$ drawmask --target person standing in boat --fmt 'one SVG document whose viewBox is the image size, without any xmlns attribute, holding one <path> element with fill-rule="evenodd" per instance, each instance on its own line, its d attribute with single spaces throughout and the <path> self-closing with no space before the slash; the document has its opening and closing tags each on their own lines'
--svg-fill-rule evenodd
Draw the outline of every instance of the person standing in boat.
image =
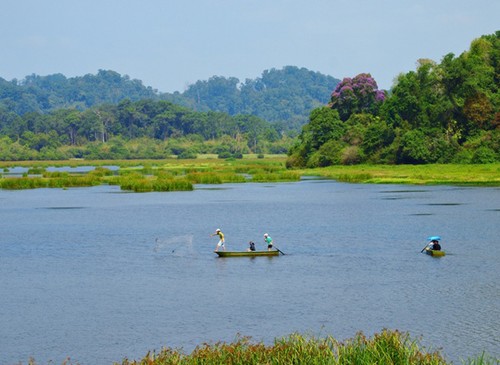
<svg viewBox="0 0 500 365">
<path fill-rule="evenodd" d="M 217 252 L 221 246 L 224 251 L 225 251 L 225 240 L 224 235 L 220 229 L 216 229 L 215 233 L 210 235 L 212 236 L 211 237 L 216 235 L 219 236 L 219 242 L 218 242 L 214 252 Z"/>
<path fill-rule="evenodd" d="M 267 245 L 268 249 L 268 251 L 271 251 L 273 247 L 273 242 L 272 238 L 267 234 L 269 233 L 265 233 L 264 236 L 264 240 Z"/>
</svg>

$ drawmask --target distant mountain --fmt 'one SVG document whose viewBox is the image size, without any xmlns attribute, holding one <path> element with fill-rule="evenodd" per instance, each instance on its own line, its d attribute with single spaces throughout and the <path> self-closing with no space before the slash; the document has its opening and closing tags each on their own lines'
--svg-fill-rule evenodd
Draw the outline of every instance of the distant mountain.
<svg viewBox="0 0 500 365">
<path fill-rule="evenodd" d="M 311 110 L 328 102 L 332 91 L 340 80 L 305 69 L 292 66 L 287 66 L 280 70 L 273 69 L 264 71 L 261 77 L 241 83 L 237 78 L 215 76 L 206 81 L 198 81 L 182 93 L 161 93 L 137 80 L 110 70 L 99 70 L 96 75 L 89 74 L 79 77 L 68 78 L 61 74 L 56 74 L 45 76 L 31 75 L 22 80 L 8 81 L 0 78 L 0 108 L 21 115 L 30 112 L 46 113 L 59 109 L 74 108 L 81 111 L 102 104 L 116 104 L 125 99 L 136 101 L 147 99 L 152 100 L 166 100 L 199 111 L 214 111 L 225 112 L 231 115 L 244 114 L 254 115 L 271 122 L 281 122 L 291 130 L 306 123 Z"/>
</svg>

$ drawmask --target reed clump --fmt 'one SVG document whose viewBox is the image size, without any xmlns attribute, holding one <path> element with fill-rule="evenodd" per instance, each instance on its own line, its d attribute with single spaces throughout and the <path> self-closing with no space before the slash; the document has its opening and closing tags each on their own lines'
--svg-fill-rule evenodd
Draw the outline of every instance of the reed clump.
<svg viewBox="0 0 500 365">
<path fill-rule="evenodd" d="M 301 177 L 300 173 L 293 171 L 289 171 L 267 172 L 263 171 L 263 172 L 256 173 L 252 175 L 251 181 L 256 182 L 280 182 L 299 181 Z"/>
<path fill-rule="evenodd" d="M 48 171 L 44 171 L 41 175 L 45 178 L 64 178 L 69 176 L 69 172 L 61 171 L 54 171 L 52 172 Z"/>
<path fill-rule="evenodd" d="M 47 179 L 47 187 L 54 188 L 59 188 L 82 187 L 87 187 L 100 185 L 102 182 L 99 176 L 87 175 L 79 176 L 75 176 L 71 175 L 54 178 Z"/>
<path fill-rule="evenodd" d="M 0 188 L 8 190 L 19 190 L 28 189 L 43 188 L 47 187 L 47 180 L 39 177 L 16 177 L 14 178 L 4 178 L 0 179 Z"/>
<path fill-rule="evenodd" d="M 367 173 L 353 173 L 351 174 L 341 174 L 336 177 L 336 180 L 340 182 L 357 183 L 362 183 L 369 182 L 373 177 L 371 174 Z"/>
<path fill-rule="evenodd" d="M 188 180 L 195 184 L 211 184 L 234 183 L 242 183 L 246 181 L 245 176 L 229 171 L 195 171 L 187 174 L 186 177 Z"/>
<path fill-rule="evenodd" d="M 126 190 L 136 192 L 149 192 L 188 191 L 194 190 L 191 182 L 184 178 L 178 178 L 150 176 L 144 176 L 137 172 L 126 175 L 114 176 L 106 180 L 109 185 L 119 185 L 121 190 Z"/>
<path fill-rule="evenodd" d="M 36 166 L 28 169 L 27 174 L 30 175 L 40 175 L 44 173 L 46 171 L 44 167 Z"/>
<path fill-rule="evenodd" d="M 104 167 L 98 166 L 93 170 L 88 173 L 88 174 L 96 177 L 113 176 L 114 174 L 114 173 L 111 169 Z"/>
<path fill-rule="evenodd" d="M 214 172 L 202 172 L 194 171 L 194 172 L 187 173 L 186 178 L 193 183 L 198 184 L 222 184 L 223 182 L 221 176 L 218 174 Z"/>
</svg>

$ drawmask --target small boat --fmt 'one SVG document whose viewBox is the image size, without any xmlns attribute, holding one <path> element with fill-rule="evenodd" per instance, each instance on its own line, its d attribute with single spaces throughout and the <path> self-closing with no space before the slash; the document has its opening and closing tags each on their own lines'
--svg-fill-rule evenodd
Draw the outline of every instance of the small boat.
<svg viewBox="0 0 500 365">
<path fill-rule="evenodd" d="M 280 251 L 274 250 L 270 251 L 216 251 L 215 253 L 220 257 L 246 257 L 265 256 L 278 256 Z"/>
<path fill-rule="evenodd" d="M 429 248 L 426 248 L 425 250 L 426 254 L 436 257 L 446 256 L 445 255 L 445 251 L 437 250 L 433 250 Z"/>
</svg>

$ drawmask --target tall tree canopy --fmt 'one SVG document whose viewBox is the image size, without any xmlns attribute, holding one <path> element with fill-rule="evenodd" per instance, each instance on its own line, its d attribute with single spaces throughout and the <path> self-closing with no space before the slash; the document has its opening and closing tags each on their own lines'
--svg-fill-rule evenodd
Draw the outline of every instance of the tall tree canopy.
<svg viewBox="0 0 500 365">
<path fill-rule="evenodd" d="M 115 104 L 104 104 L 81 111 L 73 108 L 56 110 L 48 113 L 30 112 L 20 116 L 0 106 L 0 134 L 2 142 L 0 146 L 0 160 L 84 158 L 164 158 L 172 154 L 181 155 L 187 151 L 191 157 L 198 153 L 211 153 L 231 155 L 246 153 L 285 153 L 291 141 L 271 124 L 257 117 L 249 115 L 232 116 L 221 112 L 195 112 L 187 108 L 164 101 L 142 100 L 133 102 L 127 99 Z"/>
</svg>

